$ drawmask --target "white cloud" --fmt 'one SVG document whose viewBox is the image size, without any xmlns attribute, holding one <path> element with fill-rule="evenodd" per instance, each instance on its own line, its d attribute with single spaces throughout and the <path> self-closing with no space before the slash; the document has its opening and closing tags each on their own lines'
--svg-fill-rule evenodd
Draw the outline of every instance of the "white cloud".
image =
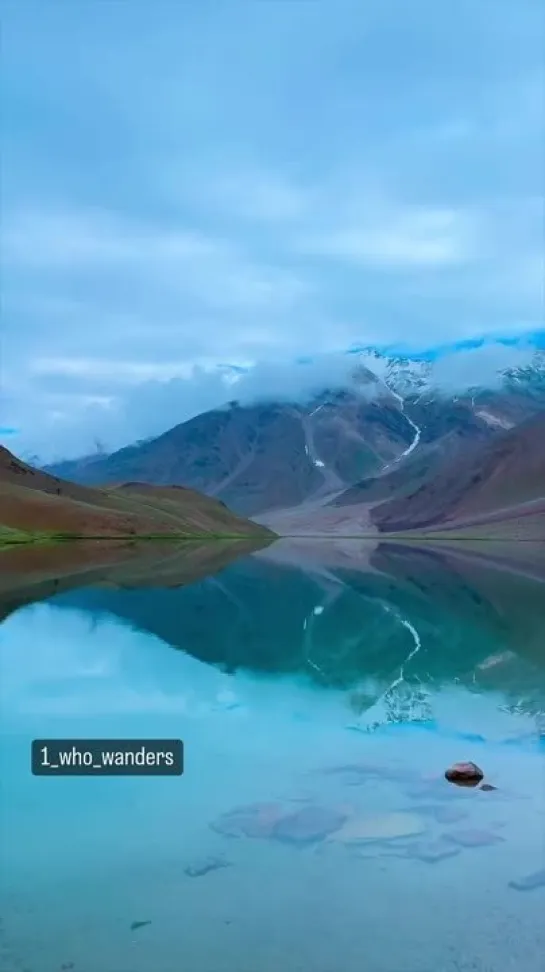
<svg viewBox="0 0 545 972">
<path fill-rule="evenodd" d="M 345 260 L 373 268 L 394 269 L 436 268 L 468 262 L 474 254 L 470 220 L 467 215 L 449 209 L 399 206 L 397 210 L 391 206 L 382 214 L 373 214 L 369 220 L 363 219 L 360 224 L 341 228 L 334 228 L 328 232 L 303 238 L 299 244 L 302 251 L 336 259 Z"/>
<path fill-rule="evenodd" d="M 155 436 L 204 411 L 222 407 L 232 399 L 247 404 L 270 400 L 294 402 L 307 400 L 327 387 L 351 388 L 368 397 L 376 389 L 357 384 L 357 368 L 364 365 L 380 378 L 385 376 L 385 362 L 363 353 L 332 352 L 299 361 L 283 358 L 241 362 L 238 368 L 230 367 L 219 361 L 190 365 L 187 361 L 173 377 L 160 367 L 149 379 L 137 368 L 136 376 L 131 372 L 135 362 L 121 362 L 121 374 L 111 379 L 107 362 L 49 362 L 44 372 L 58 384 L 62 379 L 68 383 L 64 391 L 42 391 L 39 395 L 39 408 L 31 408 L 33 421 L 25 435 L 24 448 L 40 455 L 43 462 L 93 452 L 98 438 L 109 451 L 138 439 Z M 514 347 L 491 343 L 480 348 L 449 353 L 434 364 L 431 381 L 437 390 L 448 394 L 461 392 L 475 385 L 495 386 L 500 382 L 499 372 L 508 367 L 519 367 L 529 363 L 533 353 L 531 346 Z M 83 380 L 87 389 L 97 388 L 94 393 L 78 391 Z"/>
<path fill-rule="evenodd" d="M 412 4 L 374 5 L 348 0 L 350 15 L 341 17 L 333 1 L 316 4 L 263 4 L 201 16 L 199 4 L 174 4 L 167 27 L 144 5 L 136 17 L 122 4 L 71 5 L 69 14 L 43 2 L 32 19 L 18 3 L 6 15 L 3 67 L 7 102 L 3 160 L 2 266 L 2 380 L 9 399 L 9 420 L 41 449 L 47 447 L 49 413 L 56 413 L 54 450 L 77 449 L 77 438 L 89 440 L 94 423 L 116 443 L 171 425 L 171 413 L 217 401 L 220 390 L 211 368 L 218 362 L 270 361 L 371 343 L 427 347 L 478 334 L 515 333 L 543 325 L 543 62 L 540 14 L 534 0 L 463 2 L 454 20 L 439 16 L 434 0 L 413 0 Z M 97 398 L 113 399 L 105 429 L 105 410 Z"/>
<path fill-rule="evenodd" d="M 208 183 L 204 187 L 204 194 L 214 206 L 218 206 L 232 216 L 251 221 L 279 224 L 296 222 L 308 214 L 310 203 L 308 187 L 304 192 L 276 173 L 256 168 L 243 169 L 236 170 L 229 174 L 220 175 L 209 173 Z"/>
<path fill-rule="evenodd" d="M 433 382 L 442 391 L 446 393 L 462 392 L 472 387 L 499 387 L 504 369 L 525 367 L 531 363 L 535 350 L 530 346 L 513 347 L 500 344 L 492 344 L 451 354 L 439 359 L 434 365 L 433 374 Z"/>
<path fill-rule="evenodd" d="M 295 307 L 310 289 L 310 285 L 293 271 L 247 256 L 241 244 L 181 227 L 174 229 L 127 220 L 115 213 L 81 210 L 45 211 L 38 208 L 4 214 L 3 255 L 8 271 L 26 270 L 59 275 L 74 272 L 90 275 L 102 274 L 103 281 L 128 279 L 129 274 L 138 274 L 137 284 L 147 280 L 149 288 L 168 288 L 172 293 L 199 300 L 201 306 L 212 310 L 235 309 L 254 311 L 273 308 L 280 312 Z"/>
<path fill-rule="evenodd" d="M 215 370 L 217 366 L 217 361 L 205 359 L 194 361 L 149 362 L 83 358 L 45 358 L 34 359 L 30 364 L 29 370 L 32 375 L 39 376 L 82 378 L 90 381 L 103 380 L 117 384 L 138 384 L 149 381 L 168 381 L 175 377 L 190 378 L 196 369 Z"/>
</svg>

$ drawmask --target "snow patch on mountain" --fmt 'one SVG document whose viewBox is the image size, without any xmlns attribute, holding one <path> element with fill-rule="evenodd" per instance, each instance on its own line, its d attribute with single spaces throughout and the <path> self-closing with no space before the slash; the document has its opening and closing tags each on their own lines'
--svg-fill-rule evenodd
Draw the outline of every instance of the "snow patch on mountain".
<svg viewBox="0 0 545 972">
<path fill-rule="evenodd" d="M 377 351 L 368 351 L 362 354 L 365 365 L 377 375 L 393 392 L 406 398 L 417 396 L 421 399 L 428 392 L 448 394 L 474 394 L 480 391 L 495 388 L 514 389 L 531 393 L 535 390 L 545 391 L 545 351 L 538 349 L 516 349 L 500 346 L 493 352 L 487 347 L 463 351 L 431 361 L 419 358 L 397 356 L 389 357 Z"/>
<path fill-rule="evenodd" d="M 400 409 L 406 420 L 410 425 L 414 431 L 414 438 L 407 448 L 402 452 L 392 465 L 396 464 L 411 454 L 417 447 L 420 441 L 422 430 L 405 412 L 405 403 L 401 394 L 390 389 L 397 400 L 399 404 Z"/>
<path fill-rule="evenodd" d="M 508 430 L 514 427 L 515 423 L 503 417 L 493 413 L 486 409 L 475 408 L 475 415 L 491 427 L 501 429 Z"/>
</svg>

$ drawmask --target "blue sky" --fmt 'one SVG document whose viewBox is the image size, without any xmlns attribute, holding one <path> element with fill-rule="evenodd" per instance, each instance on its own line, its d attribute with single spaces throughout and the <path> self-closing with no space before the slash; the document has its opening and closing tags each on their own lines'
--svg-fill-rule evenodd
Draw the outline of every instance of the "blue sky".
<svg viewBox="0 0 545 972">
<path fill-rule="evenodd" d="M 124 0 L 3 0 L 3 103 L 3 425 L 18 428 L 21 448 L 47 456 L 86 452 L 97 436 L 111 446 L 161 431 L 212 403 L 210 370 L 218 363 L 286 362 L 311 352 L 326 355 L 356 344 L 401 344 L 418 349 L 496 333 L 517 335 L 543 327 L 543 197 L 545 93 L 545 20 L 539 0 L 461 0 L 453 5 L 430 0 L 228 0 L 224 3 Z"/>
</svg>

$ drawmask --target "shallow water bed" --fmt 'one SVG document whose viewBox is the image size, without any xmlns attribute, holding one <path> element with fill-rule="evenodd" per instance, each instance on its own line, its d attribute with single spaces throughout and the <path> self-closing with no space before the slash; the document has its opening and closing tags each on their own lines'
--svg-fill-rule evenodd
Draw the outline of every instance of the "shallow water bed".
<svg viewBox="0 0 545 972">
<path fill-rule="evenodd" d="M 509 628 L 505 601 L 500 623 L 490 594 L 476 614 L 468 610 L 467 583 L 448 587 L 449 611 L 421 593 L 411 601 L 405 576 L 388 590 L 364 572 L 357 578 L 329 573 L 326 592 L 316 574 L 287 569 L 291 599 L 283 631 L 276 629 L 280 578 L 250 559 L 208 582 L 180 591 L 169 623 L 179 634 L 178 652 L 142 620 L 142 592 L 81 591 L 12 613 L 0 628 L 3 788 L 0 959 L 1 972 L 180 972 L 361 972 L 362 967 L 378 972 L 541 972 L 545 943 L 542 920 L 545 903 L 545 749 L 541 734 L 543 671 L 527 653 L 529 626 Z M 182 778 L 33 778 L 29 770 L 29 741 L 34 737 L 184 738 L 187 767 Z M 445 767 L 460 759 L 474 759 L 497 790 L 455 788 L 444 780 Z M 214 639 L 203 645 L 203 605 L 207 615 L 216 612 Z M 233 653 L 251 644 L 256 664 L 233 665 Z M 225 664 L 201 659 L 218 648 L 223 619 Z M 165 613 L 165 594 L 154 591 L 157 618 Z M 420 642 L 417 655 L 411 630 L 391 618 L 407 621 Z M 279 638 L 276 671 L 270 636 Z M 304 662 L 310 656 L 322 674 Z"/>
</svg>

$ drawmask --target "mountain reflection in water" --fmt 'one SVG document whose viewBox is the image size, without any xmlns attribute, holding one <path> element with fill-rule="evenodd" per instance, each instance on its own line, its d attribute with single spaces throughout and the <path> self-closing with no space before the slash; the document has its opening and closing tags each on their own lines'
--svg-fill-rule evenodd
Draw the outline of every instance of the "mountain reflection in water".
<svg viewBox="0 0 545 972">
<path fill-rule="evenodd" d="M 86 569 L 80 581 L 67 571 L 5 587 L 0 643 L 3 777 L 12 798 L 2 811 L 0 838 L 6 879 L 1 889 L 0 966 L 6 972 L 52 972 L 64 967 L 84 972 L 272 972 L 360 972 L 362 964 L 376 972 L 509 972 L 514 968 L 540 972 L 545 941 L 541 920 L 545 894 L 544 823 L 545 649 L 541 550 L 536 548 L 534 570 L 510 572 L 508 552 L 492 566 L 483 556 L 399 544 L 325 543 L 276 543 L 264 550 L 173 550 L 156 561 L 123 553 L 122 564 Z M 182 737 L 186 748 L 186 772 L 181 779 L 35 779 L 29 774 L 28 751 L 32 737 Z M 442 775 L 450 762 L 474 758 L 497 791 L 464 791 L 448 785 Z"/>
<path fill-rule="evenodd" d="M 545 704 L 545 653 L 543 647 L 543 584 L 536 578 L 488 567 L 481 561 L 465 560 L 443 551 L 383 544 L 346 563 L 309 560 L 307 543 L 307 559 L 301 563 L 270 557 L 269 551 L 237 561 L 227 569 L 198 583 L 180 588 L 80 589 L 50 601 L 57 607 L 83 610 L 93 620 L 112 616 L 232 675 L 240 669 L 270 674 L 303 673 L 319 686 L 348 690 L 347 701 L 358 714 L 391 688 L 390 696 L 423 698 L 431 687 L 459 683 L 475 689 L 504 691 L 505 701 L 538 716 Z"/>
</svg>

